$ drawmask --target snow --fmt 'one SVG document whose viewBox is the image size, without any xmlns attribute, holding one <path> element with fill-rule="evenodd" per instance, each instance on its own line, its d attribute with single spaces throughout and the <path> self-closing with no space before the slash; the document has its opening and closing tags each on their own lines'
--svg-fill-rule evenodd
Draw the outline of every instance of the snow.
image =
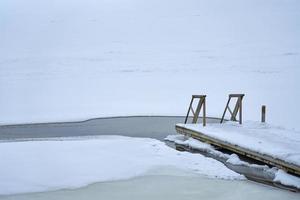
<svg viewBox="0 0 300 200">
<path fill-rule="evenodd" d="M 267 122 L 300 130 L 298 111 L 299 93 L 300 30 L 299 19 L 300 2 L 296 0 L 279 1 L 275 0 L 218 1 L 188 0 L 153 0 L 149 1 L 131 0 L 63 0 L 43 1 L 1 0 L 0 5 L 0 120 L 0 124 L 77 120 L 105 116 L 144 115 L 185 115 L 192 94 L 207 94 L 207 111 L 210 116 L 221 117 L 229 93 L 245 93 L 244 106 L 244 119 L 256 120 L 260 119 L 260 108 L 262 104 L 267 104 Z"/>
<path fill-rule="evenodd" d="M 239 156 L 235 154 L 234 153 L 229 155 L 217 150 L 211 145 L 207 143 L 205 143 L 190 137 L 181 135 L 169 135 L 164 139 L 167 141 L 173 142 L 176 144 L 178 144 L 186 146 L 190 148 L 200 150 L 200 151 L 209 153 L 209 155 L 212 155 L 219 159 L 221 159 L 228 163 L 230 163 L 234 165 L 241 165 L 251 167 L 262 168 L 266 168 L 267 166 L 268 165 L 263 165 L 251 164 L 247 162 L 240 160 Z"/>
<path fill-rule="evenodd" d="M 170 135 L 165 138 L 166 141 L 170 141 L 175 143 L 176 144 L 182 144 L 191 148 L 200 150 L 203 152 L 209 152 L 211 156 L 212 155 L 216 156 L 219 158 L 224 158 L 226 163 L 229 163 L 235 165 L 239 165 L 246 166 L 250 168 L 263 169 L 266 173 L 273 174 L 274 174 L 274 178 L 273 180 L 274 182 L 278 182 L 284 185 L 292 186 L 297 188 L 300 189 L 300 178 L 296 176 L 291 175 L 280 169 L 274 168 L 276 167 L 270 168 L 266 165 L 251 164 L 245 161 L 242 161 L 239 157 L 239 156 L 233 153 L 231 155 L 223 153 L 217 150 L 212 146 L 206 143 L 193 139 L 193 138 L 181 135 Z"/>
<path fill-rule="evenodd" d="M 263 123 L 250 121 L 247 121 L 240 125 L 236 122 L 228 122 L 221 124 L 209 124 L 205 127 L 199 124 L 177 124 L 180 126 L 185 127 L 192 130 L 199 131 L 209 136 L 229 143 L 234 144 L 247 149 L 271 156 L 285 161 L 300 166 L 300 134 L 299 132 Z"/>
<path fill-rule="evenodd" d="M 190 137 L 189 137 L 182 135 L 169 135 L 164 139 L 167 141 L 174 142 L 175 144 L 179 144 L 194 148 L 200 150 L 205 151 L 203 150 L 211 152 L 213 154 L 214 154 L 218 151 L 215 151 L 214 146 L 213 148 L 210 144 L 204 143 Z"/>
<path fill-rule="evenodd" d="M 286 172 L 282 170 L 278 170 L 276 173 L 276 177 L 275 175 L 274 181 L 280 182 L 280 183 L 291 186 L 296 186 L 299 190 L 300 188 L 300 178 L 298 177 L 296 177 L 286 173 Z"/>
<path fill-rule="evenodd" d="M 97 137 L 89 137 L 61 139 L 42 141 L 12 142 L 4 142 L 0 143 L 0 158 L 1 162 L 0 169 L 0 195 L 47 191 L 68 188 L 72 189 L 82 187 L 95 182 L 103 182 L 127 179 L 147 174 L 148 172 L 157 168 L 166 168 L 165 171 L 170 172 L 174 168 L 210 178 L 216 178 L 234 180 L 239 180 L 244 179 L 242 176 L 228 169 L 221 163 L 213 159 L 205 157 L 201 155 L 184 152 L 179 152 L 169 147 L 162 142 L 154 139 L 146 138 L 134 138 L 118 136 L 101 136 Z"/>
<path fill-rule="evenodd" d="M 228 159 L 227 162 L 228 162 L 232 164 L 237 165 L 245 164 L 248 162 L 241 161 L 239 157 L 237 157 L 239 156 L 235 154 L 231 154 Z"/>
</svg>

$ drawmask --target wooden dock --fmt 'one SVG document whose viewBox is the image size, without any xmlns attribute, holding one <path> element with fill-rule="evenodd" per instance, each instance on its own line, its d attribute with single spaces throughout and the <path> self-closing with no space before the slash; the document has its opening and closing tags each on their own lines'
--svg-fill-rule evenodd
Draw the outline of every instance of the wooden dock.
<svg viewBox="0 0 300 200">
<path fill-rule="evenodd" d="M 177 124 L 176 127 L 176 131 L 181 134 L 186 135 L 198 140 L 220 147 L 224 149 L 229 150 L 235 153 L 246 156 L 253 159 L 284 170 L 288 172 L 293 174 L 300 175 L 300 166 L 282 159 L 275 158 L 272 156 L 267 154 L 263 154 L 248 148 L 245 148 L 239 145 L 219 139 L 215 137 L 213 137 L 203 131 L 196 130 L 187 126 L 185 125 L 187 124 Z M 276 148 L 276 146 L 273 147 Z"/>
</svg>

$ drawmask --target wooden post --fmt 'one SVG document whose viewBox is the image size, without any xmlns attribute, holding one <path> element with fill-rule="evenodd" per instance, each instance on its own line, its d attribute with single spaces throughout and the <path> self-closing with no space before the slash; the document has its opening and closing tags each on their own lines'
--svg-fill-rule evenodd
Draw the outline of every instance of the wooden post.
<svg viewBox="0 0 300 200">
<path fill-rule="evenodd" d="M 190 110 L 191 110 L 194 98 L 193 95 L 188 109 L 188 110 L 185 120 L 185 125 L 187 123 L 189 115 Z"/>
<path fill-rule="evenodd" d="M 228 107 L 230 102 L 230 97 L 227 102 L 226 106 L 221 119 L 220 123 L 223 123 L 224 118 Z"/>
<path fill-rule="evenodd" d="M 195 112 L 192 122 L 193 123 L 197 123 L 197 122 L 200 112 L 203 102 L 203 100 L 204 99 L 200 98 L 198 104 L 198 105 Z"/>
<path fill-rule="evenodd" d="M 203 126 L 206 126 L 206 100 L 204 97 L 203 106 Z"/>
<path fill-rule="evenodd" d="M 264 123 L 265 123 L 266 117 L 266 106 L 264 105 L 262 105 L 261 112 L 261 122 Z"/>
<path fill-rule="evenodd" d="M 185 119 L 185 125 L 188 121 L 189 115 L 191 109 L 193 116 L 192 123 L 197 123 L 202 106 L 203 106 L 203 126 L 207 125 L 206 124 L 206 95 L 192 95 L 192 97 L 188 110 L 187 115 Z M 194 113 L 193 105 L 194 99 L 199 99 L 199 101 L 196 109 Z"/>
<path fill-rule="evenodd" d="M 238 98 L 240 99 L 238 100 L 240 105 L 239 118 L 239 124 L 242 124 L 242 98 Z"/>
<path fill-rule="evenodd" d="M 244 94 L 230 94 L 224 111 L 221 119 L 220 123 L 223 123 L 224 118 L 227 110 L 229 110 L 229 111 L 231 115 L 230 120 L 234 121 L 238 121 L 236 119 L 238 112 L 239 114 L 239 123 L 242 124 L 242 100 L 244 96 Z M 233 111 L 232 112 L 230 108 L 229 105 L 231 98 L 237 98 L 237 100 Z"/>
</svg>

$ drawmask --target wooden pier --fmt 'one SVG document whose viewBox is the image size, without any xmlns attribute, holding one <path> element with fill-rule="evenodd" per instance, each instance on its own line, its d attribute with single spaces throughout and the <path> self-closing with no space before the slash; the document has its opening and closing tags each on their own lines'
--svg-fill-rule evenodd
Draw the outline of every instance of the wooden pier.
<svg viewBox="0 0 300 200">
<path fill-rule="evenodd" d="M 247 148 L 245 148 L 236 144 L 230 143 L 223 140 L 218 139 L 207 134 L 203 131 L 202 132 L 194 130 L 193 128 L 189 128 L 184 125 L 186 124 L 178 124 L 177 123 L 176 128 L 177 133 L 192 137 L 193 138 L 212 145 L 231 151 L 238 154 L 246 156 L 250 158 L 284 170 L 290 173 L 297 174 L 295 175 L 300 175 L 300 166 L 294 164 L 281 159 L 275 158 L 267 154 L 263 154 Z M 273 147 L 276 148 L 276 146 Z"/>
<path fill-rule="evenodd" d="M 221 124 L 226 121 L 225 116 L 227 111 L 229 111 L 230 116 L 229 120 L 238 122 L 240 124 L 235 128 L 229 127 L 231 131 L 227 132 L 226 125 L 212 127 L 213 129 L 209 131 L 206 125 L 206 95 L 193 95 L 190 103 L 184 124 L 176 124 L 176 132 L 224 149 L 250 158 L 281 169 L 293 174 L 300 175 L 300 161 L 299 157 L 300 153 L 300 137 L 297 141 L 294 137 L 286 138 L 286 133 L 276 134 L 272 134 L 264 128 L 255 131 L 257 135 L 253 137 L 254 127 L 250 127 L 250 129 L 246 129 L 247 134 L 242 134 L 243 130 L 242 120 L 242 101 L 245 94 L 230 94 L 222 116 L 216 124 Z M 258 126 L 265 124 L 266 106 L 262 105 L 262 111 L 261 124 Z M 202 125 L 197 123 L 202 106 L 203 110 Z M 233 111 L 230 107 L 230 102 L 232 99 L 236 99 L 235 105 Z M 195 112 L 193 108 L 194 99 L 199 99 L 196 110 Z M 256 142 L 247 145 L 247 140 Z M 267 149 L 261 144 L 268 145 L 268 149 Z M 189 118 L 193 120 L 189 124 L 188 120 Z M 193 113 L 192 117 L 190 117 L 190 113 Z M 284 142 L 288 139 L 289 143 Z M 277 150 L 275 154 L 273 149 Z M 219 135 L 214 132 L 218 131 Z M 240 118 L 237 120 L 237 115 Z M 240 137 L 240 140 L 235 139 Z M 257 146 L 260 148 L 253 148 Z M 229 135 L 224 135 L 226 133 Z"/>
</svg>

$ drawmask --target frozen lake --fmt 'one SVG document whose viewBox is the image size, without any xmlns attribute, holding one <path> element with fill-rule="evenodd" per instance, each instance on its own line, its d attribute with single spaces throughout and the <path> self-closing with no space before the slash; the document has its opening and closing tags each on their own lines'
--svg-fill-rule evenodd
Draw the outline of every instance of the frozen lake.
<svg viewBox="0 0 300 200">
<path fill-rule="evenodd" d="M 40 1 L 0 0 L 0 125 L 31 123 L 72 121 L 99 117 L 141 115 L 185 115 L 191 94 L 207 94 L 207 116 L 221 116 L 229 93 L 245 93 L 246 97 L 243 106 L 244 120 L 259 120 L 261 105 L 267 105 L 267 122 L 276 125 L 299 131 L 300 71 L 300 25 L 300 1 L 291 0 L 281 1 L 270 1 L 248 0 L 243 1 L 155 0 L 148 1 L 130 0 L 66 0 Z M 198 154 L 176 151 L 161 141 L 166 135 L 175 134 L 174 124 L 184 121 L 182 117 L 124 117 L 120 118 L 103 118 L 81 122 L 37 124 L 14 126 L 0 126 L 0 195 L 1 199 L 146 199 L 201 199 L 246 199 L 299 199 L 299 195 L 243 180 L 223 180 L 214 178 L 230 174 L 236 178 L 241 176 L 226 168 L 222 163 Z M 147 171 L 152 167 L 156 167 L 156 173 Z M 80 136 L 93 136 L 86 140 Z M 214 176 L 209 178 L 201 176 L 209 174 Z M 170 167 L 182 167 L 176 170 Z M 120 135 L 128 137 L 120 137 L 111 135 Z"/>
<path fill-rule="evenodd" d="M 243 106 L 244 120 L 260 120 L 260 105 L 267 105 L 267 122 L 292 129 L 300 130 L 298 109 L 300 98 L 299 69 L 300 55 L 299 1 L 292 0 L 280 1 L 268 1 L 252 0 L 240 1 L 158 0 L 145 1 L 135 0 L 73 0 L 45 1 L 39 3 L 35 0 L 0 0 L 0 7 L 0 118 L 0 124 L 69 121 L 100 117 L 138 115 L 185 115 L 192 94 L 207 94 L 207 115 L 221 117 L 229 93 L 242 93 L 246 94 Z M 281 97 L 286 97 L 284 107 Z"/>
</svg>

